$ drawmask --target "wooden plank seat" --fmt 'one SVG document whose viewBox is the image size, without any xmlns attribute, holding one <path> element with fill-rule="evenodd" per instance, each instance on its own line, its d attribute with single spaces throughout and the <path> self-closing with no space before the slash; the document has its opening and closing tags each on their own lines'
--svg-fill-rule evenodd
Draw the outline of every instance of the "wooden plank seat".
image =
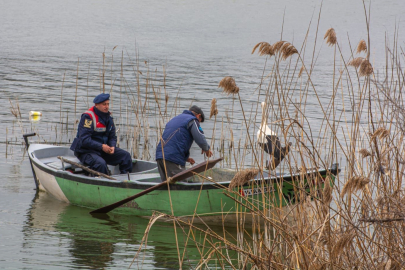
<svg viewBox="0 0 405 270">
<path fill-rule="evenodd" d="M 46 158 L 41 160 L 43 163 L 50 167 L 54 169 L 61 170 L 71 170 L 75 173 L 78 173 L 83 171 L 84 170 L 74 165 L 70 164 L 66 162 L 63 162 L 59 159 L 55 157 L 53 157 L 48 159 Z M 81 165 L 83 165 L 77 157 L 71 156 L 62 156 L 63 158 L 77 163 Z"/>
</svg>

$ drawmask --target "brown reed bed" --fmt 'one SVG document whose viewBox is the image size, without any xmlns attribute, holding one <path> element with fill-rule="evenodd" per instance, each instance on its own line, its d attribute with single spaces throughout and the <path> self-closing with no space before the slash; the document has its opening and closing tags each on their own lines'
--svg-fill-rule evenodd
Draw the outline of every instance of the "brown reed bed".
<svg viewBox="0 0 405 270">
<path fill-rule="evenodd" d="M 405 223 L 404 208 L 405 196 L 403 181 L 405 168 L 403 136 L 405 112 L 402 108 L 404 83 L 400 59 L 401 50 L 394 46 L 386 50 L 388 67 L 382 67 L 378 79 L 374 76 L 375 68 L 370 64 L 369 54 L 364 58 L 350 56 L 346 59 L 340 49 L 339 40 L 334 29 L 329 29 L 324 36 L 326 43 L 334 48 L 332 63 L 334 67 L 331 98 L 327 101 L 318 97 L 318 92 L 312 81 L 312 64 L 308 68 L 303 60 L 304 52 L 296 50 L 291 54 L 291 45 L 284 41 L 273 43 L 261 42 L 254 46 L 252 53 L 257 50 L 260 56 L 276 57 L 266 65 L 272 65 L 270 74 L 263 73 L 259 93 L 269 105 L 267 109 L 268 121 L 284 143 L 293 141 L 292 151 L 278 170 L 290 174 L 298 172 L 302 180 L 295 183 L 294 200 L 290 201 L 287 207 L 277 207 L 268 205 L 261 211 L 239 194 L 233 194 L 236 209 L 243 207 L 250 209 L 248 217 L 245 212 L 241 211 L 237 226 L 237 234 L 229 236 L 227 227 L 223 225 L 223 236 L 216 233 L 207 225 L 200 227 L 173 216 L 166 216 L 174 221 L 183 230 L 190 230 L 187 234 L 192 242 L 205 247 L 200 260 L 194 267 L 198 269 L 205 268 L 210 260 L 218 260 L 221 269 L 405 269 Z M 240 169 L 232 183 L 240 186 L 262 170 L 265 155 L 255 142 L 255 136 L 250 135 L 249 130 L 257 129 L 251 121 L 258 114 L 257 110 L 244 111 L 245 137 L 243 147 L 251 151 L 254 161 L 250 168 L 244 169 L 246 165 L 234 158 Z M 329 176 L 324 179 L 315 177 L 308 183 L 302 182 L 312 168 L 327 167 L 336 162 L 343 162 L 344 168 L 331 186 Z M 319 130 L 313 130 L 307 115 L 307 102 L 309 93 L 317 96 L 322 117 Z M 234 83 L 237 78 L 225 77 L 219 84 L 226 94 L 238 96 L 242 110 L 245 105 L 240 98 L 241 89 Z M 350 111 L 342 108 L 346 104 L 335 102 L 338 96 L 349 96 Z M 370 52 L 366 43 L 363 39 L 357 47 L 356 53 Z M 192 235 L 198 232 L 205 236 L 200 242 Z M 247 218 L 252 219 L 252 227 L 243 226 Z M 237 157 L 234 147 L 230 156 Z M 235 251 L 237 255 L 230 255 L 229 250 Z M 181 269 L 183 261 L 178 261 Z M 309 192 L 305 187 L 309 184 Z"/>
</svg>

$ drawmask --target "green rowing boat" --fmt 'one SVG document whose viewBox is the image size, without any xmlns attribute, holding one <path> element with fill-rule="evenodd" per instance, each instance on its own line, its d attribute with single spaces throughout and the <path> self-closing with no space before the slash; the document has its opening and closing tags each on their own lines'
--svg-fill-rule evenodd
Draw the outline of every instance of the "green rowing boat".
<svg viewBox="0 0 405 270">
<path fill-rule="evenodd" d="M 179 217 L 191 218 L 197 216 L 212 223 L 221 222 L 225 216 L 229 217 L 248 212 L 252 209 L 264 209 L 284 206 L 294 204 L 299 190 L 309 193 L 322 188 L 327 178 L 332 185 L 339 170 L 336 163 L 328 169 L 314 169 L 304 173 L 284 174 L 279 173 L 273 175 L 267 171 L 263 171 L 263 175 L 259 174 L 242 186 L 229 190 L 229 185 L 236 171 L 218 168 L 214 168 L 186 180 L 164 186 L 115 209 L 113 213 L 149 217 L 156 211 Z M 57 199 L 72 204 L 93 209 L 99 208 L 119 201 L 138 193 L 146 189 L 161 183 L 155 162 L 139 160 L 133 160 L 133 173 L 125 175 L 119 174 L 118 168 L 110 166 L 111 175 L 115 180 L 109 179 L 99 176 L 90 175 L 84 170 L 62 161 L 57 157 L 79 163 L 79 161 L 68 147 L 40 144 L 30 144 L 28 150 L 29 157 L 33 168 L 34 177 L 39 190 L 48 192 Z M 234 200 L 242 202 L 243 206 Z"/>
</svg>

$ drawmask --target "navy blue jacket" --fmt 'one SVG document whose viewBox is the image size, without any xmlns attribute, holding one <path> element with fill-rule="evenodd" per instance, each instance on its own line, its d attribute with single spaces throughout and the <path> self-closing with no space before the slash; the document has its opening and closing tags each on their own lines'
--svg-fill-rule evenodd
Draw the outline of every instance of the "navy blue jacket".
<svg viewBox="0 0 405 270">
<path fill-rule="evenodd" d="M 162 136 L 163 142 L 164 159 L 172 162 L 179 165 L 184 166 L 190 154 L 189 149 L 190 151 L 191 146 L 194 141 L 194 139 L 190 130 L 189 122 L 194 120 L 198 123 L 200 122 L 198 120 L 190 110 L 184 110 L 183 113 L 173 118 L 166 124 L 165 129 Z M 160 140 L 156 150 L 156 160 L 163 159 L 162 145 Z"/>
<path fill-rule="evenodd" d="M 102 144 L 106 144 L 112 147 L 116 147 L 116 143 L 117 141 L 115 127 L 113 120 L 109 112 L 107 113 L 100 112 L 96 107 L 92 107 L 85 113 L 82 114 L 77 133 L 76 137 L 71 145 L 70 149 L 79 154 L 95 152 L 102 152 Z M 90 112 L 93 111 L 96 119 L 93 119 L 91 114 L 87 113 Z"/>
</svg>

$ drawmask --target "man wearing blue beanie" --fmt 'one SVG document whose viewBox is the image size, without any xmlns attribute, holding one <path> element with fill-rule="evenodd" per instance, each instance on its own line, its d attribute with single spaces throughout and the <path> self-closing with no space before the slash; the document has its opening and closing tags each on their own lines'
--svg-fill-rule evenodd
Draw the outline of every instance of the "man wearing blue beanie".
<svg viewBox="0 0 405 270">
<path fill-rule="evenodd" d="M 100 94 L 93 99 L 95 105 L 82 114 L 78 127 L 77 135 L 70 148 L 83 164 L 87 165 L 94 170 L 108 175 L 109 173 L 107 165 L 118 165 L 121 173 L 128 173 L 132 172 L 132 158 L 128 152 L 115 146 L 117 141 L 115 126 L 109 110 L 110 99 L 110 94 Z"/>
</svg>

